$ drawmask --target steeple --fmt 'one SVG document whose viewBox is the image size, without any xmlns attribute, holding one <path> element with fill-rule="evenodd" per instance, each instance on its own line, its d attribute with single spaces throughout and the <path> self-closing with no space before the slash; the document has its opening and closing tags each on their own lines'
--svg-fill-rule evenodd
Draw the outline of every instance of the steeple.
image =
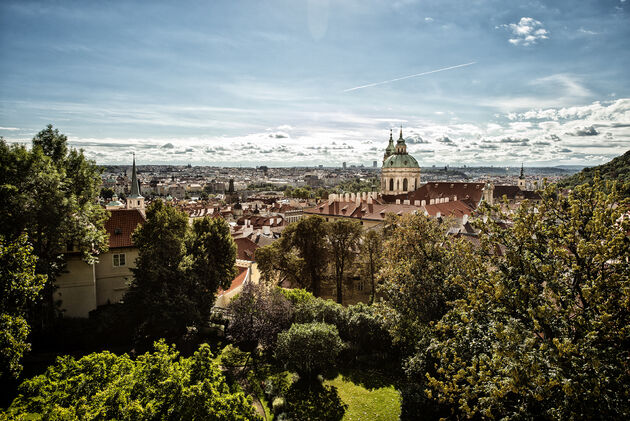
<svg viewBox="0 0 630 421">
<path fill-rule="evenodd" d="M 396 151 L 396 149 L 393 142 L 393 136 L 392 129 L 390 129 L 390 134 L 389 143 L 386 149 L 384 156 L 384 161 L 390 156 L 394 154 Z"/>
<path fill-rule="evenodd" d="M 397 142 L 396 149 L 396 154 L 405 154 L 407 153 L 406 149 L 406 145 L 405 141 L 403 137 L 402 129 L 402 125 L 401 125 L 399 138 Z"/>
<path fill-rule="evenodd" d="M 135 158 L 135 153 L 133 153 L 132 177 L 131 186 L 131 192 L 129 196 L 129 198 L 135 198 L 142 197 L 140 194 L 139 183 L 138 183 L 136 167 Z"/>
<path fill-rule="evenodd" d="M 520 172 L 520 175 L 518 179 L 518 187 L 522 190 L 526 190 L 526 181 L 524 175 L 524 169 L 523 164 L 522 164 Z"/>
<path fill-rule="evenodd" d="M 144 203 L 144 199 L 140 193 L 139 182 L 137 176 L 136 166 L 135 161 L 135 152 L 133 155 L 132 176 L 130 194 L 127 198 L 127 209 L 139 209 L 143 214 L 145 208 Z"/>
</svg>

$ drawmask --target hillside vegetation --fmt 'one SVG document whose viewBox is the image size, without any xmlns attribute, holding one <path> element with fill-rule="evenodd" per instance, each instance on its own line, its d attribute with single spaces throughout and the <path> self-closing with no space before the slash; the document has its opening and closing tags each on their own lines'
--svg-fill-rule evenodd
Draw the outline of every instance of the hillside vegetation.
<svg viewBox="0 0 630 421">
<path fill-rule="evenodd" d="M 567 178 L 558 183 L 561 187 L 572 188 L 577 185 L 587 183 L 592 184 L 594 177 L 598 174 L 604 180 L 618 180 L 620 184 L 619 188 L 624 197 L 630 197 L 630 150 L 624 154 L 607 163 L 594 167 L 584 168 L 582 171 Z"/>
</svg>

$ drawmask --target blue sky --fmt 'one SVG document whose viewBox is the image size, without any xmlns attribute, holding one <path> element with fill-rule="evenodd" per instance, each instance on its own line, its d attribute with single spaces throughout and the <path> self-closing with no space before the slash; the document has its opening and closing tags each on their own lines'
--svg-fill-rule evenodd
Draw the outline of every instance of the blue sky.
<svg viewBox="0 0 630 421">
<path fill-rule="evenodd" d="M 255 1 L 107 1 L 0 2 L 0 135 L 10 141 L 25 142 L 50 122 L 99 163 L 127 163 L 132 150 L 138 153 L 138 163 L 189 163 L 203 165 L 300 165 L 380 162 L 391 129 L 402 125 L 411 151 L 422 165 L 516 165 L 599 164 L 630 149 L 630 2 L 618 0 L 580 1 L 390 1 L 261 0 Z M 377 83 L 464 64 L 468 65 L 385 83 Z"/>
</svg>

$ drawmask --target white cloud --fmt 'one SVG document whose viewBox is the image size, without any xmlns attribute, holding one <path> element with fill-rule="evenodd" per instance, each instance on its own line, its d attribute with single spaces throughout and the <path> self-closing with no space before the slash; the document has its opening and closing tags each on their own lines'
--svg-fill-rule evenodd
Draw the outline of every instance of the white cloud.
<svg viewBox="0 0 630 421">
<path fill-rule="evenodd" d="M 512 23 L 505 25 L 500 25 L 500 27 L 505 28 L 512 32 L 513 37 L 508 40 L 511 44 L 516 45 L 528 46 L 536 44 L 539 40 L 548 39 L 549 32 L 543 27 L 541 22 L 530 17 L 522 17 L 518 23 Z"/>
<path fill-rule="evenodd" d="M 12 127 L 0 127 L 0 130 L 9 131 L 17 131 L 21 130 L 20 128 Z"/>
</svg>

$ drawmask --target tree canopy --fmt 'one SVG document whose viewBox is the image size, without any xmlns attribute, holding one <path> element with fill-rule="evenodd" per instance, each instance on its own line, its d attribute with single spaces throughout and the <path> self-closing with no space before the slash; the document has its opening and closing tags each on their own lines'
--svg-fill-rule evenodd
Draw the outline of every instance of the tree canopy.
<svg viewBox="0 0 630 421">
<path fill-rule="evenodd" d="M 596 176 L 604 180 L 619 181 L 618 189 L 623 197 L 630 197 L 630 151 L 627 152 L 602 165 L 585 168 L 578 173 L 564 179 L 559 182 L 560 187 L 572 188 L 586 182 L 592 184 Z"/>
<path fill-rule="evenodd" d="M 20 384 L 18 396 L 4 414 L 9 419 L 36 419 L 93 420 L 111 419 L 124 420 L 153 420 L 160 419 L 181 420 L 206 419 L 232 421 L 258 419 L 250 400 L 241 391 L 231 390 L 223 374 L 215 362 L 209 346 L 205 343 L 189 358 L 182 358 L 174 347 L 169 347 L 163 342 L 156 342 L 154 352 L 141 355 L 134 360 L 126 354 L 119 356 L 109 352 L 93 353 L 77 360 L 69 356 L 59 357 L 56 363 L 41 374 Z"/>
<path fill-rule="evenodd" d="M 179 336 L 190 326 L 198 326 L 207 321 L 219 287 L 227 289 L 236 272 L 234 268 L 236 249 L 226 222 L 220 219 L 205 218 L 195 221 L 191 230 L 185 214 L 157 199 L 146 209 L 147 221 L 137 229 L 133 236 L 134 242 L 139 250 L 133 281 L 123 300 L 135 316 L 140 340 L 145 341 L 167 336 Z"/>
<path fill-rule="evenodd" d="M 457 276 L 449 278 L 449 284 L 466 292 L 435 325 L 426 356 L 418 354 L 408 367 L 411 372 L 428 379 L 427 395 L 452 406 L 452 411 L 465 416 L 510 419 L 534 418 L 555 419 L 627 419 L 630 415 L 630 241 L 628 237 L 630 222 L 624 214 L 627 208 L 614 187 L 595 179 L 593 186 L 579 185 L 566 197 L 558 194 L 555 186 L 547 186 L 540 204 L 524 203 L 509 219 L 496 208 L 486 208 L 487 222 L 480 224 L 482 246 L 462 267 L 469 276 Z"/>
<path fill-rule="evenodd" d="M 67 137 L 49 125 L 34 137 L 31 150 L 19 145 L 9 145 L 0 138 L 0 232 L 7 241 L 13 241 L 26 232 L 33 249 L 33 254 L 37 256 L 36 273 L 47 276 L 47 282 L 41 294 L 44 298 L 30 314 L 29 318 L 38 320 L 37 326 L 46 326 L 54 314 L 54 308 L 52 300 L 53 283 L 56 277 L 64 268 L 64 254 L 69 246 L 83 254 L 83 258 L 89 262 L 95 261 L 99 253 L 107 250 L 107 236 L 104 228 L 107 212 L 97 203 L 101 169 L 84 157 L 83 152 L 67 148 Z"/>
<path fill-rule="evenodd" d="M 30 349 L 27 339 L 30 329 L 25 317 L 28 307 L 39 299 L 40 292 L 44 286 L 46 279 L 46 275 L 36 275 L 35 270 L 36 258 L 32 253 L 32 247 L 28 242 L 27 234 L 23 234 L 15 240 L 10 242 L 0 235 L 0 378 L 7 376 L 17 377 L 21 371 L 20 360 L 25 352 Z"/>
</svg>

